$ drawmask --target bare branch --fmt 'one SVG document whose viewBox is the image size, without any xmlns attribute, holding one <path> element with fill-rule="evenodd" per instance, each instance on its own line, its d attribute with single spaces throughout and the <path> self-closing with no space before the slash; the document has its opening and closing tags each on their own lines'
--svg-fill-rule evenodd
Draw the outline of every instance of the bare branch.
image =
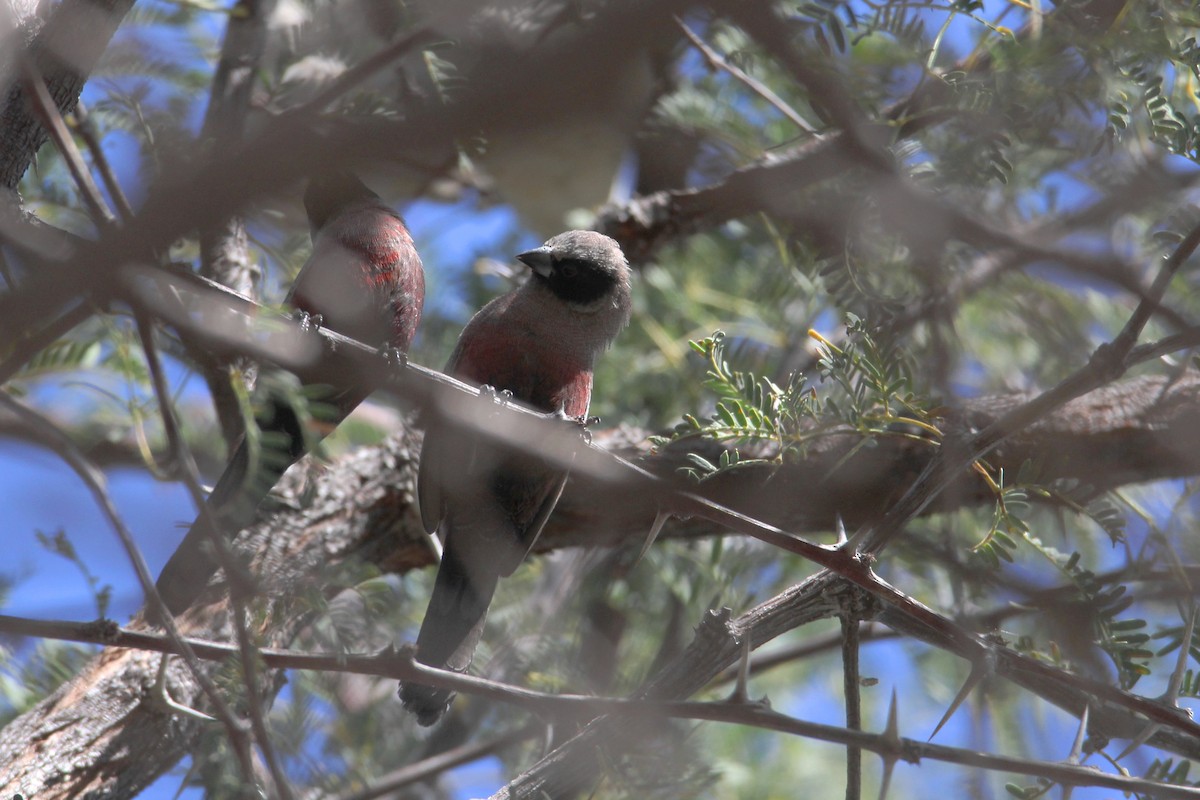
<svg viewBox="0 0 1200 800">
<path fill-rule="evenodd" d="M 676 702 L 610 698 L 538 692 L 425 666 L 407 654 L 370 656 L 338 654 L 314 655 L 263 650 L 259 656 L 270 666 L 352 672 L 400 679 L 414 677 L 441 686 L 517 704 L 545 714 L 579 713 L 584 719 L 608 715 L 628 719 L 673 717 L 742 724 L 894 755 L 916 764 L 923 758 L 1048 778 L 1069 785 L 1106 787 L 1129 791 L 1150 791 L 1157 796 L 1173 798 L 1200 798 L 1200 789 L 1167 786 L 1157 782 L 1120 775 L 1109 775 L 1071 763 L 1056 763 L 993 755 L 902 738 L 894 744 L 889 736 L 807 722 L 774 712 L 759 703 L 733 702 Z M 71 639 L 97 641 L 112 646 L 136 646 L 168 652 L 172 645 L 161 637 L 90 623 L 51 623 L 0 616 L 0 630 L 44 635 L 53 630 Z M 408 769 L 388 781 L 392 789 L 442 770 L 484 749 L 490 750 L 507 741 L 505 736 L 499 743 L 491 741 Z M 191 644 L 198 656 L 221 660 L 233 652 L 233 648 L 198 641 Z M 378 796 L 382 786 L 365 793 L 351 796 L 355 799 Z M 495 797 L 520 797 L 505 790 Z M 523 739 L 527 729 L 509 735 Z"/>
</svg>

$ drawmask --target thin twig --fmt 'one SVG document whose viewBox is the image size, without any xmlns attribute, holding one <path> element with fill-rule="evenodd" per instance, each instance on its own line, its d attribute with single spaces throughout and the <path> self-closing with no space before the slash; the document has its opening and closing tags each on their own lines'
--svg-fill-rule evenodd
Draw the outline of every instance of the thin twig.
<svg viewBox="0 0 1200 800">
<path fill-rule="evenodd" d="M 200 508 L 204 505 L 205 498 L 198 476 L 194 469 L 194 461 L 179 428 L 178 420 L 173 410 L 173 403 L 154 339 L 152 322 L 143 314 L 137 312 L 135 316 L 137 329 L 153 387 L 159 407 L 168 449 L 168 475 L 182 478 L 195 504 Z"/>
<path fill-rule="evenodd" d="M 844 640 L 841 631 L 835 631 L 810 637 L 804 641 L 765 652 L 757 651 L 750 661 L 749 670 L 751 676 L 756 676 L 782 666 L 808 658 L 812 656 L 840 649 Z M 877 622 L 860 623 L 860 641 L 879 641 L 895 639 L 897 635 Z M 712 680 L 711 686 L 725 685 L 738 679 L 739 665 L 727 669 Z"/>
<path fill-rule="evenodd" d="M 12 353 L 0 365 L 0 385 L 5 384 L 15 376 L 32 358 L 93 315 L 94 310 L 87 302 L 82 302 L 31 335 L 17 342 Z"/>
<path fill-rule="evenodd" d="M 212 704 L 214 711 L 233 743 L 244 742 L 246 738 L 242 727 L 214 684 L 202 669 L 196 655 L 179 631 L 157 591 L 145 561 L 130 532 L 125 525 L 105 487 L 104 477 L 48 419 L 0 391 L 0 403 L 26 422 L 41 441 L 59 455 L 86 485 L 103 513 L 114 529 L 152 606 L 160 609 L 167 633 L 163 639 L 165 649 L 159 651 L 181 655 L 198 684 Z M 240 754 L 245 751 L 244 757 L 239 758 L 244 780 L 253 781 L 254 769 L 246 747 L 234 747 Z"/>
<path fill-rule="evenodd" d="M 1200 326 L 1192 326 L 1158 340 L 1134 347 L 1129 353 L 1126 360 L 1128 364 L 1132 366 L 1183 350 L 1200 346 Z"/>
<path fill-rule="evenodd" d="M 113 200 L 123 221 L 128 222 L 134 218 L 134 213 L 97 136 L 97 132 L 84 103 L 80 100 L 72 113 L 75 128 L 83 139 L 110 196 Z"/>
<path fill-rule="evenodd" d="M 32 106 L 63 157 L 96 226 L 102 228 L 114 223 L 115 219 L 99 191 L 59 111 L 31 57 L 22 49 L 17 55 L 25 87 Z"/>
<path fill-rule="evenodd" d="M 760 3 L 746 3 L 734 0 L 720 4 L 725 13 L 769 51 L 808 91 L 809 104 L 816 112 L 840 129 L 842 144 L 862 165 L 878 169 L 889 169 L 892 162 L 880 146 L 882 138 L 871 134 L 879 125 L 870 121 L 856 102 L 855 94 L 846 90 L 836 78 L 837 60 L 825 59 L 816 66 L 797 52 L 788 33 L 789 27 L 772 6 Z"/>
<path fill-rule="evenodd" d="M 690 41 L 702 54 L 714 70 L 723 70 L 743 84 L 777 110 L 785 117 L 803 131 L 815 134 L 817 130 L 811 125 L 794 109 L 762 82 L 730 63 L 687 26 L 682 19 L 675 17 L 676 23 Z"/>
<path fill-rule="evenodd" d="M 1164 262 L 1146 295 L 1141 300 L 1124 327 L 1111 344 L 1112 352 L 1110 357 L 1121 366 L 1127 367 L 1127 359 L 1140 337 L 1142 331 L 1164 296 L 1167 288 L 1174 276 L 1200 245 L 1200 224 L 1196 224 Z"/>
<path fill-rule="evenodd" d="M 859 628 L 859 619 L 848 610 L 841 618 L 843 680 L 846 710 L 846 729 L 853 731 L 861 731 L 861 701 L 859 657 L 860 653 Z M 847 780 L 845 796 L 847 800 L 860 800 L 862 789 L 862 749 L 856 745 L 848 745 L 846 751 Z"/>
</svg>

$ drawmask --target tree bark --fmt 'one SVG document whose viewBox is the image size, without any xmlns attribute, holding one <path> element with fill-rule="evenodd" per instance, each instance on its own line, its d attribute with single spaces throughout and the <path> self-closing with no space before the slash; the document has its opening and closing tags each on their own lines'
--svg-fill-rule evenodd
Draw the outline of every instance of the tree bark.
<svg viewBox="0 0 1200 800">
<path fill-rule="evenodd" d="M 45 18 L 33 12 L 17 20 L 17 40 L 25 46 L 61 114 L 65 115 L 74 109 L 85 82 L 135 0 L 65 0 L 54 7 Z M 32 112 L 13 57 L 7 54 L 0 62 L 0 89 L 4 97 L 0 115 L 0 186 L 14 190 L 48 134 Z M 30 12 L 33 8 L 27 4 L 16 4 Z"/>
</svg>

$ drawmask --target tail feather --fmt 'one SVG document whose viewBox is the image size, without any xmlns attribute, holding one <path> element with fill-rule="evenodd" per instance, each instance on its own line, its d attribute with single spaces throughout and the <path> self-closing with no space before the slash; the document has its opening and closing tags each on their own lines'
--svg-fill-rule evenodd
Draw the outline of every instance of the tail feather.
<svg viewBox="0 0 1200 800">
<path fill-rule="evenodd" d="M 447 546 L 436 579 L 429 606 L 417 638 L 417 660 L 425 665 L 463 672 L 467 671 L 483 631 L 488 608 L 495 590 L 498 576 L 494 570 L 474 569 L 453 544 L 455 537 L 448 537 Z M 400 697 L 405 708 L 416 716 L 419 725 L 430 726 L 439 720 L 453 699 L 454 692 L 406 682 L 400 686 Z"/>
<path fill-rule="evenodd" d="M 269 419 L 260 422 L 261 440 L 258 463 L 252 464 L 251 447 L 244 438 L 236 448 L 206 503 L 209 513 L 199 515 L 161 572 L 156 582 L 156 589 L 172 614 L 180 614 L 192 605 L 204 590 L 220 565 L 211 541 L 214 534 L 231 538 L 254 521 L 258 506 L 286 470 L 306 453 L 304 431 L 296 409 L 286 402 L 273 402 Z M 213 530 L 213 521 L 220 527 L 218 531 Z"/>
<path fill-rule="evenodd" d="M 229 537 L 253 521 L 257 505 L 270 489 L 255 491 L 252 486 L 261 482 L 254 480 L 247 486 L 246 476 L 250 470 L 248 445 L 243 441 L 234 452 L 229 464 L 206 502 L 210 513 L 200 514 L 162 570 L 156 582 L 156 589 L 172 614 L 179 614 L 188 609 L 200 595 L 220 565 L 211 541 L 214 534 Z M 219 531 L 213 531 L 213 521 L 221 527 Z"/>
</svg>

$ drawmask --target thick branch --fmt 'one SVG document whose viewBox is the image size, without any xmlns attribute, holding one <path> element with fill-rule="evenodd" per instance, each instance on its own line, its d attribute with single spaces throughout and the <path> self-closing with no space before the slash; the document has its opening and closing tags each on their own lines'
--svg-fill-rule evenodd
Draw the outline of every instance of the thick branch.
<svg viewBox="0 0 1200 800">
<path fill-rule="evenodd" d="M 133 4 L 133 0 L 66 0 L 54 6 L 45 22 L 35 15 L 26 19 L 20 37 L 28 47 L 37 71 L 43 78 L 60 113 L 65 116 L 73 109 L 85 82 L 125 15 Z M 0 113 L 0 130 L 3 136 L 3 145 L 0 149 L 0 186 L 14 189 L 48 135 L 30 107 L 24 86 L 13 80 L 12 65 L 6 61 L 0 64 L 0 87 L 5 93 Z"/>
</svg>

